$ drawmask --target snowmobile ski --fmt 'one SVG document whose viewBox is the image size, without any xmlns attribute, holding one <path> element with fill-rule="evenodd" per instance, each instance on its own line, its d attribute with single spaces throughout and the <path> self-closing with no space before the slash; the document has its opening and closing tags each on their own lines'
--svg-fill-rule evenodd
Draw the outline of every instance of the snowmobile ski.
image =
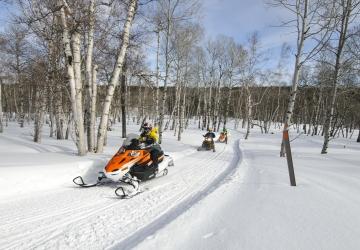
<svg viewBox="0 0 360 250">
<path fill-rule="evenodd" d="M 133 188 L 133 191 L 129 192 L 122 186 L 119 187 L 115 189 L 115 194 L 122 199 L 125 199 L 130 198 L 136 195 L 142 191 L 139 189 L 139 185 L 140 181 L 129 177 L 123 181 L 121 179 L 121 182 Z"/>
<path fill-rule="evenodd" d="M 79 186 L 82 187 L 93 187 L 98 186 L 102 184 L 101 180 L 105 178 L 106 178 L 103 172 L 99 172 L 99 176 L 97 182 L 95 183 L 89 184 L 84 182 L 83 178 L 81 177 L 83 176 L 78 176 L 73 179 L 73 183 L 74 183 Z"/>
</svg>

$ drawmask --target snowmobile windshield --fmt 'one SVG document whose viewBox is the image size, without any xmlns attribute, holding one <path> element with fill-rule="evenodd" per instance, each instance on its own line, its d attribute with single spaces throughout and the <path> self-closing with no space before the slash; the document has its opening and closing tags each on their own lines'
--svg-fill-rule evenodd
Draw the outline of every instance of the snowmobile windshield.
<svg viewBox="0 0 360 250">
<path fill-rule="evenodd" d="M 125 147 L 130 146 L 132 142 L 134 139 L 138 139 L 139 137 L 139 135 L 135 134 L 132 133 L 131 135 L 130 133 L 124 141 L 122 146 Z"/>
</svg>

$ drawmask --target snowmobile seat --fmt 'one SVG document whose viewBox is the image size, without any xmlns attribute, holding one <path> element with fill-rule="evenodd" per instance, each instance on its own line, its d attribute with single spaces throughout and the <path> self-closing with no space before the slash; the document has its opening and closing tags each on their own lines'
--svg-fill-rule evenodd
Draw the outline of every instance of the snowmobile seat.
<svg viewBox="0 0 360 250">
<path fill-rule="evenodd" d="M 145 181 L 153 178 L 156 177 L 157 168 L 156 170 L 155 168 L 151 166 L 153 165 L 147 166 L 135 165 L 137 166 L 134 166 L 131 172 L 133 176 L 134 176 L 138 179 L 142 181 Z"/>
</svg>

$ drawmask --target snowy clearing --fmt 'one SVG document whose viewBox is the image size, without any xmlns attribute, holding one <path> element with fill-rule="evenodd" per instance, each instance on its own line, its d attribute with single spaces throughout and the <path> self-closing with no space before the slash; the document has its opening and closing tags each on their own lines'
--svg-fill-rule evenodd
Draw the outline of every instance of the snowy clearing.
<svg viewBox="0 0 360 250">
<path fill-rule="evenodd" d="M 171 131 L 165 134 L 163 149 L 175 158 L 175 167 L 169 167 L 169 175 L 140 184 L 146 191 L 130 199 L 120 200 L 114 195 L 115 183 L 92 188 L 79 188 L 72 183 L 72 179 L 81 173 L 89 182 L 94 178 L 121 144 L 119 126 L 109 133 L 108 145 L 102 155 L 89 154 L 85 157 L 75 156 L 76 150 L 73 141 L 57 141 L 50 138 L 39 144 L 31 142 L 31 130 L 17 128 L 14 123 L 0 137 L 0 249 L 237 249 L 358 249 L 360 245 L 360 219 L 357 214 L 360 208 L 360 156 L 360 145 L 353 140 L 336 139 L 332 142 L 328 155 L 320 155 L 322 138 L 302 136 L 293 142 L 293 154 L 298 187 L 290 187 L 287 169 L 286 160 L 278 157 L 280 137 L 279 133 L 265 135 L 258 132 L 252 133 L 248 141 L 244 141 L 242 132 L 232 131 L 229 145 L 216 143 L 216 153 L 209 151 L 196 151 L 202 140 L 201 131 L 194 129 L 185 130 L 182 142 L 177 142 Z M 130 132 L 136 132 L 139 126 L 130 126 Z"/>
</svg>

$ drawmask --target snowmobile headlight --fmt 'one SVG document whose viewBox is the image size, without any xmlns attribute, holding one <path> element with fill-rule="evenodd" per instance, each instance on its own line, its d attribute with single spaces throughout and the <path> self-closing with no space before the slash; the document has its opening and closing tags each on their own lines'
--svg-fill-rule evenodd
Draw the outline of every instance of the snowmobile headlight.
<svg viewBox="0 0 360 250">
<path fill-rule="evenodd" d="M 105 172 L 98 172 L 98 179 L 101 179 L 106 177 L 104 173 Z"/>
<path fill-rule="evenodd" d="M 139 156 L 140 154 L 140 152 L 134 151 L 133 150 L 130 154 L 130 156 L 135 157 Z"/>
</svg>

